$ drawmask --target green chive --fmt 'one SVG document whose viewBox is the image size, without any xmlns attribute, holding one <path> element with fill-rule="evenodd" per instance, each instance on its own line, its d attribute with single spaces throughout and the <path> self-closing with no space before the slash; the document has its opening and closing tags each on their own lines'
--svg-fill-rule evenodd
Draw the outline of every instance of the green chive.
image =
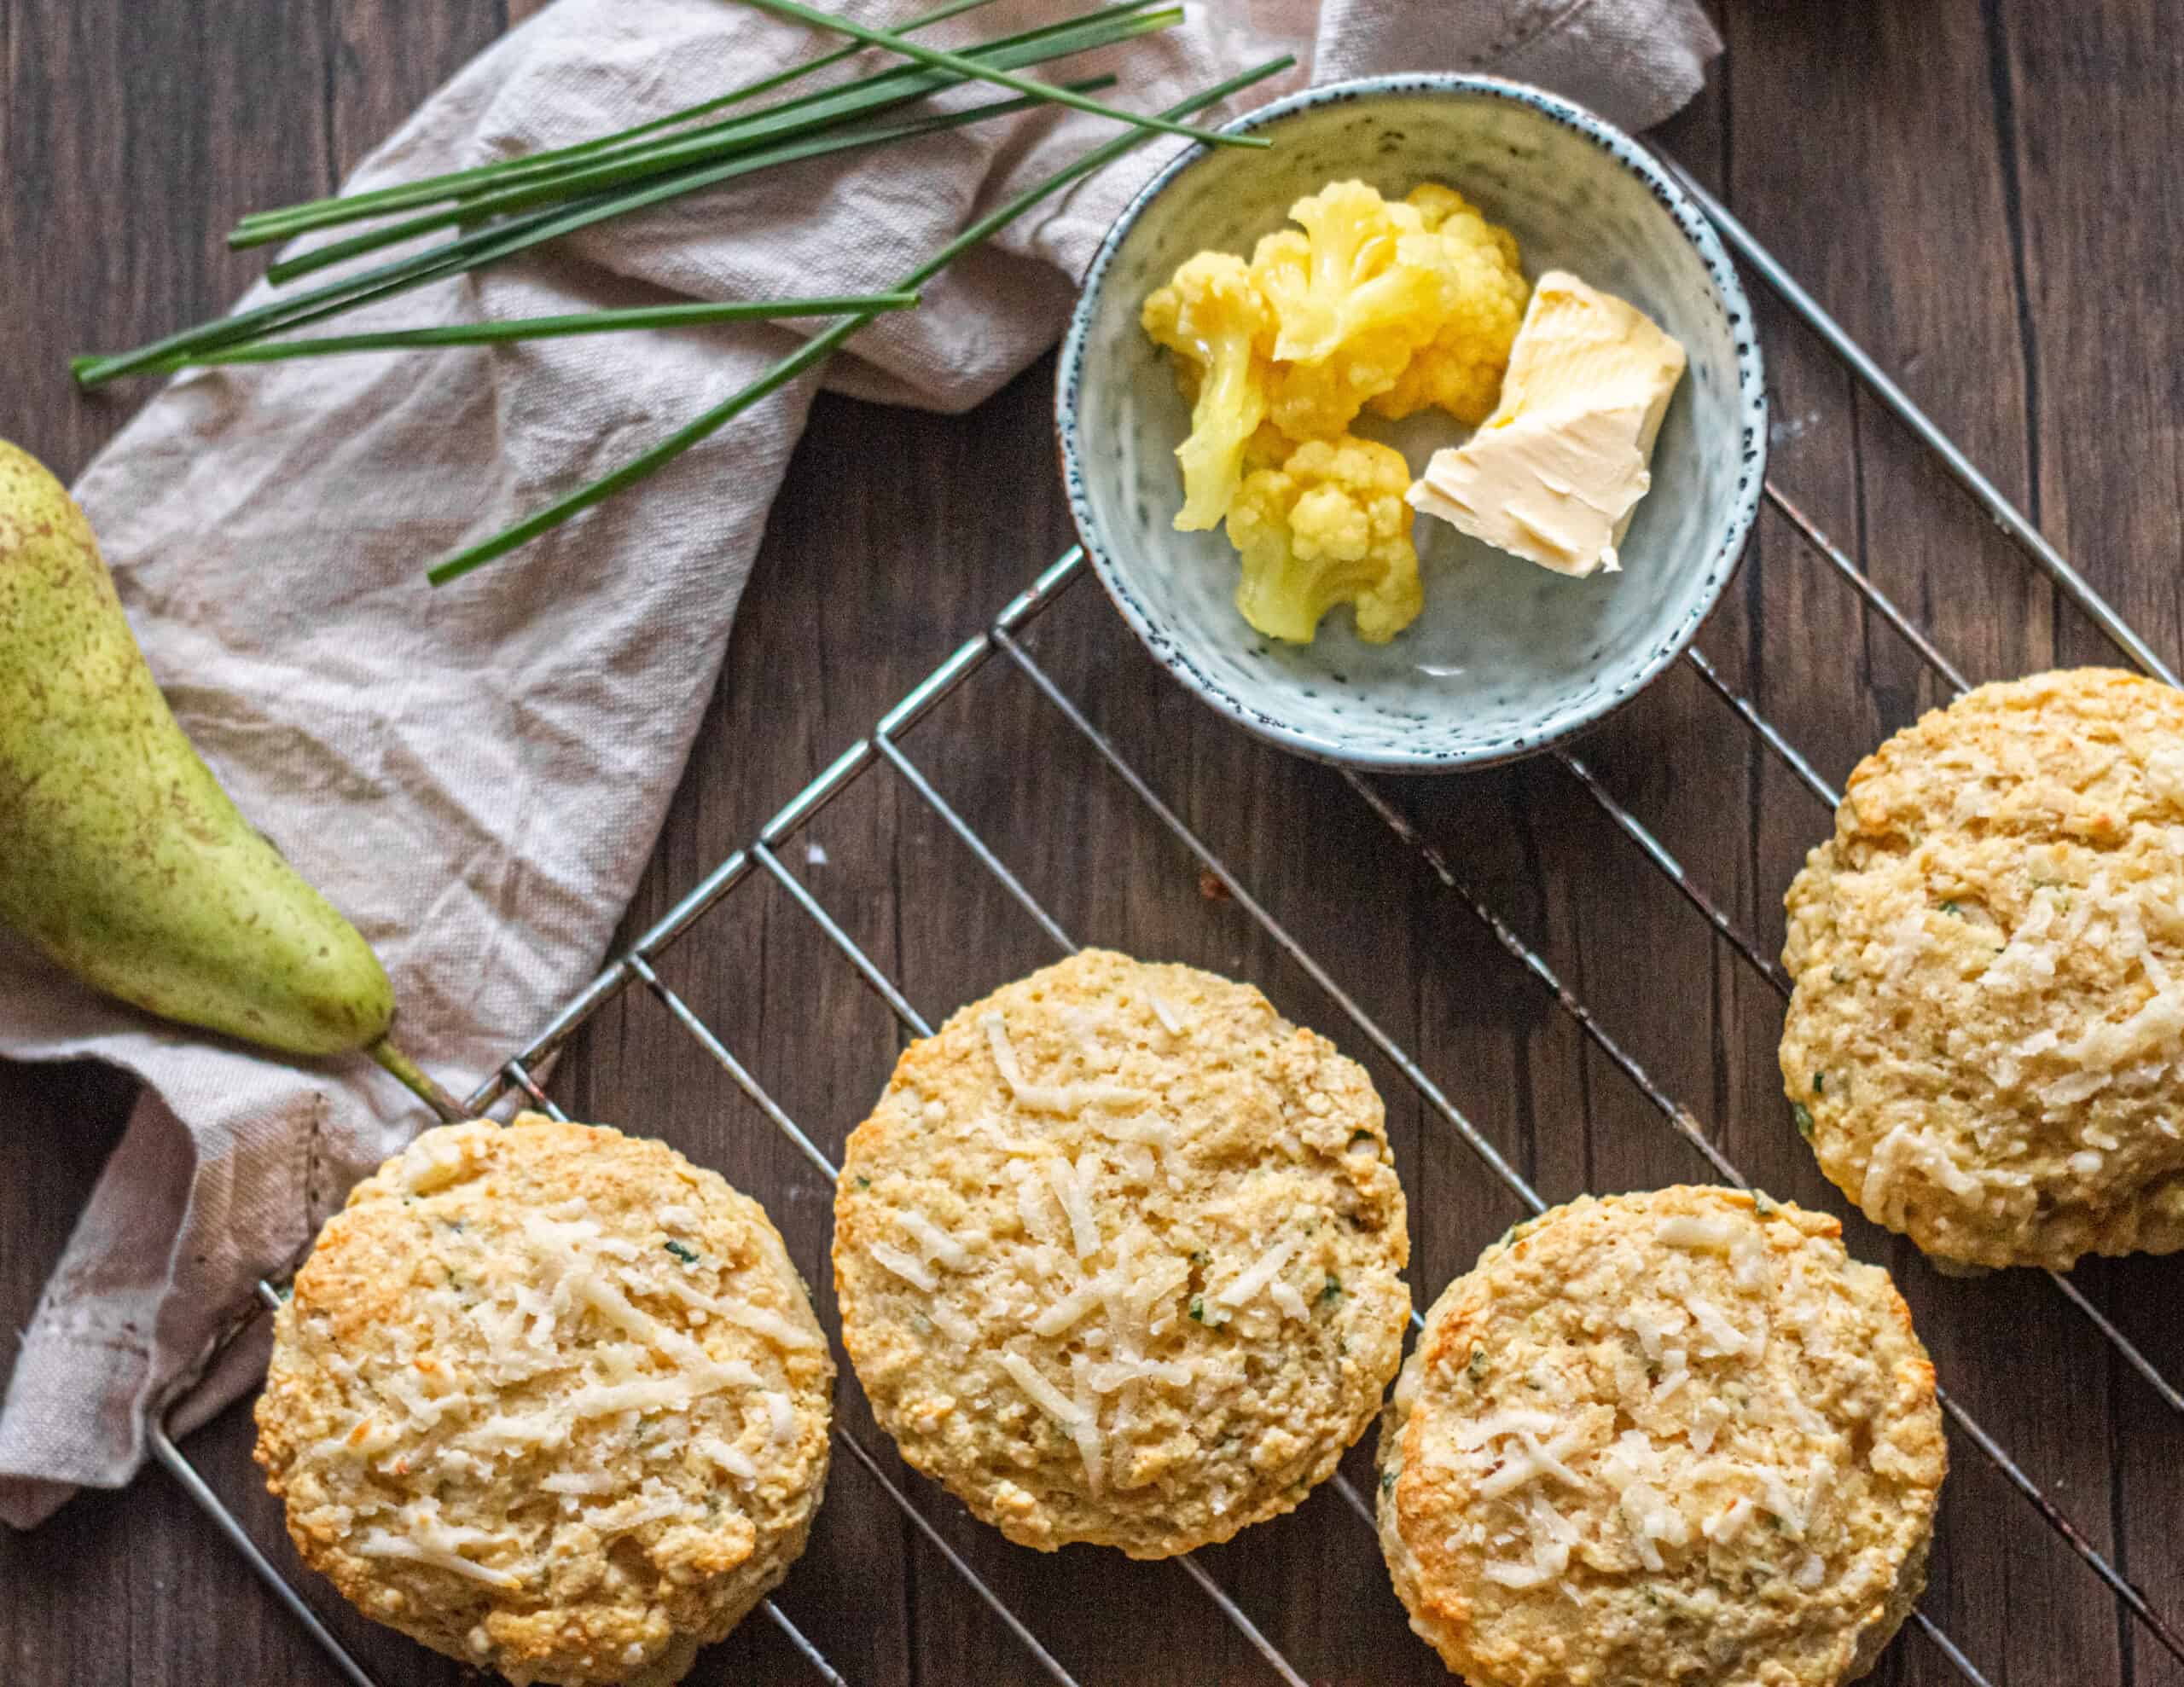
<svg viewBox="0 0 2184 1687">
<path fill-rule="evenodd" d="M 532 246 L 771 165 L 920 136 L 1032 107 L 1037 101 L 1015 100 L 852 133 L 808 138 L 738 158 L 710 170 L 690 172 L 621 195 L 602 194 L 567 207 L 537 212 L 297 295 L 183 330 L 125 353 L 102 357 L 78 370 L 78 384 L 88 387 L 153 368 L 180 354 L 238 343 L 317 321 L 421 285 L 480 268 Z"/>
<path fill-rule="evenodd" d="M 1814 1134 L 1815 1122 L 1813 1115 L 1806 1105 L 1801 1102 L 1793 1104 L 1792 1111 L 1795 1126 L 1801 1137 L 1809 1140 Z"/>
<path fill-rule="evenodd" d="M 749 149 L 766 141 L 810 132 L 966 83 L 967 76 L 914 66 L 899 67 L 674 135 L 600 148 L 584 156 L 528 155 L 502 160 L 471 185 L 452 194 L 423 183 L 369 191 L 245 220 L 229 236 L 231 247 L 262 245 L 323 228 L 382 217 L 403 209 L 456 202 L 454 210 L 432 226 L 472 218 L 522 188 L 532 204 L 581 192 L 584 184 L 653 175 L 686 164 Z M 1178 6 L 1147 14 L 1154 0 L 1123 0 L 1089 14 L 982 43 L 969 53 L 1009 70 L 1072 55 L 1174 26 L 1183 15 Z"/>
<path fill-rule="evenodd" d="M 871 319 L 862 316 L 842 320 L 775 364 L 752 383 L 629 462 L 484 542 L 460 551 L 429 570 L 427 578 L 436 587 L 455 580 L 651 474 L 825 357 Z M 904 288 L 920 287 L 961 255 L 1052 194 L 1143 143 L 1147 135 L 1141 129 L 1118 137 L 1091 151 L 970 225 L 903 281 Z M 1223 81 L 1169 108 L 1176 116 L 1196 112 L 1292 65 L 1294 58 L 1286 55 Z"/>
<path fill-rule="evenodd" d="M 679 1241 L 670 1239 L 664 1244 L 666 1251 L 686 1264 L 695 1264 L 700 1257 L 697 1252 Z"/>
<path fill-rule="evenodd" d="M 317 356 L 480 345 L 644 329 L 709 325 L 720 322 L 883 312 L 915 306 L 920 298 L 913 292 L 803 299 L 702 303 L 614 310 L 295 340 L 264 340 L 178 357 L 148 371 L 160 374 L 188 366 L 273 362 Z M 72 358 L 72 369 L 79 372 L 99 361 L 96 356 Z"/>
<path fill-rule="evenodd" d="M 985 65 L 978 60 L 916 43 L 895 32 L 867 26 L 801 3 L 799 0 L 745 0 L 745 3 L 821 28 L 845 34 L 938 68 L 950 69 L 1038 98 L 1141 128 L 1181 136 L 1205 144 L 1263 148 L 1271 144 L 1264 137 L 1230 135 L 1191 127 L 1166 118 L 1130 113 L 1051 85 Z"/>
<path fill-rule="evenodd" d="M 537 180 L 528 177 L 438 210 L 282 259 L 268 268 L 267 277 L 276 284 L 390 245 L 404 244 L 428 232 L 668 173 L 673 170 L 751 152 L 767 143 L 835 129 L 851 119 L 909 102 L 931 91 L 962 84 L 965 77 L 904 67 L 688 135 L 561 167 Z M 1182 18 L 1180 7 L 1147 13 L 1139 0 L 1079 20 L 998 41 L 981 54 L 981 61 L 1009 67 L 1064 57 L 1171 27 Z M 359 217 L 331 213 L 271 230 L 261 238 L 270 241 Z M 1108 77 L 1064 85 L 1072 93 L 1083 86 L 1111 87 L 1115 78 Z"/>
<path fill-rule="evenodd" d="M 865 49 L 856 43 L 646 123 L 586 141 L 354 194 L 333 196 L 244 214 L 229 240 L 230 246 L 255 245 L 282 237 L 281 224 L 295 224 L 291 232 L 321 225 L 310 220 L 316 214 L 337 209 L 357 212 L 432 203 L 473 187 L 555 165 L 629 143 L 755 98 L 838 64 Z M 952 0 L 950 3 L 904 22 L 901 28 L 905 34 L 991 3 L 994 0 Z M 277 230 L 258 239 L 238 240 L 235 235 L 263 227 Z"/>
</svg>

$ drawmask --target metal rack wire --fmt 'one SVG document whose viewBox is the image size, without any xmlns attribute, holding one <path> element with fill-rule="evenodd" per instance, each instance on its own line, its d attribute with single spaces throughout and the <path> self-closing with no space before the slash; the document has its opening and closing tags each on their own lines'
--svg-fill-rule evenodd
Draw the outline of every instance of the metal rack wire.
<svg viewBox="0 0 2184 1687">
<path fill-rule="evenodd" d="M 746 880 L 773 880 L 913 1035 L 931 1030 L 906 995 L 780 860 L 780 848 L 868 770 L 883 765 L 939 820 L 1060 950 L 1074 950 L 1071 936 L 921 769 L 903 742 L 921 719 L 997 654 L 1016 669 L 1274 943 L 1304 972 L 1502 1185 L 1535 1214 L 1547 1203 L 1405 1050 L 1391 1037 L 1180 816 L 1027 650 L 1022 635 L 1084 571 L 1078 551 L 1059 559 L 771 817 L 750 843 L 715 867 L 467 1099 L 465 1117 L 515 1092 L 539 1110 L 561 1116 L 531 1074 L 610 1000 L 636 984 L 648 991 L 784 1137 L 832 1182 L 837 1168 L 710 1025 L 659 977 L 653 963 Z M 2177 680 L 2156 654 L 1734 217 L 1670 160 L 1663 160 L 1751 270 L 1844 359 L 1853 374 L 1896 415 L 1942 466 L 2135 664 L 2171 685 Z M 1379 782 L 1350 772 L 1347 783 L 1542 987 L 1594 1046 L 1638 1089 L 1664 1123 L 1728 1183 L 1750 1186 L 1692 1112 L 1668 1093 L 1513 927 L 1466 883 Z M 2184 1638 L 1955 1397 L 1943 1394 L 1948 1417 L 2164 1650 L 2184 1663 Z M 1574 751 L 1552 752 L 1574 780 L 1756 974 L 1786 997 L 1788 979 Z M 355 1687 L 378 1687 L 250 1537 L 160 1423 L 150 1432 L 151 1449 Z M 837 1438 L 1050 1679 L 1072 1687 L 1076 1678 L 944 1537 L 857 1437 L 838 1428 Z M 1770 481 L 1763 495 L 1806 544 L 1951 687 L 1966 690 L 1965 678 L 1858 567 Z M 1786 737 L 1693 648 L 1685 660 L 1815 798 L 1832 808 L 1840 797 Z M 2058 1289 L 2170 1409 L 2184 1416 L 2184 1394 L 2063 1275 L 2049 1272 Z M 1300 1673 L 1203 1568 L 1188 1555 L 1176 1562 L 1281 1681 L 1304 1687 Z M 1987 1687 L 1988 1677 L 1924 1611 L 1914 1611 L 1915 1626 L 1965 1682 Z M 822 1682 L 844 1683 L 819 1648 L 770 1599 L 762 1609 Z M 1339 1474 L 1335 1491 L 1370 1526 L 1372 1508 Z M 261 1282 L 258 1299 L 276 1307 L 282 1290 Z"/>
</svg>

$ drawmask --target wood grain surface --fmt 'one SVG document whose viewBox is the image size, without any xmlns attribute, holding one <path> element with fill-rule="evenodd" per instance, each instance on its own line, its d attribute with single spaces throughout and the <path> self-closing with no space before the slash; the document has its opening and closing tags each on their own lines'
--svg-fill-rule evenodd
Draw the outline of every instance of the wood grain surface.
<svg viewBox="0 0 2184 1687">
<path fill-rule="evenodd" d="M 2168 656 L 2181 652 L 2178 550 L 2184 7 L 2164 0 L 1902 0 L 1886 6 L 1724 0 L 1728 53 L 1707 94 L 1664 135 Z M 220 309 L 256 269 L 219 238 L 238 212 L 325 189 L 432 87 L 513 20 L 498 1 L 0 0 L 0 430 L 72 475 L 137 397 L 78 397 L 63 378 L 67 351 L 129 345 Z M 1547 1197 L 1703 1178 L 1705 1163 L 1468 907 L 1332 773 L 1281 757 L 1222 725 L 1158 673 L 1088 580 L 1037 622 L 1028 647 L 1191 826 Z M 1066 545 L 1042 365 L 975 414 L 950 420 L 822 400 L 777 505 L 711 712 L 627 929 L 651 921 Z M 1664 1093 L 1769 1191 L 1844 1213 L 1790 1128 L 1774 1067 L 1781 1002 L 1551 758 L 1495 774 L 1385 786 L 1485 904 L 1542 954 Z M 907 738 L 908 752 L 1074 936 L 1244 976 L 1365 1059 L 1385 1094 L 1414 1223 L 1413 1280 L 1423 1305 L 1521 1209 L 1237 901 L 1208 894 L 1199 866 L 1019 674 L 996 660 Z M 2094 1545 L 2184 1623 L 2184 1424 L 2038 1274 L 1945 1281 L 1905 1244 L 1852 1218 L 1853 1250 L 1895 1269 L 1947 1384 Z M 319 1683 L 334 1673 L 164 1473 L 84 1497 L 32 1535 L 0 1534 L 0 1678 L 10 1684 Z M 1762 299 L 1774 409 L 1774 478 L 1975 681 L 2111 656 L 2095 635 L 1799 326 Z M 782 861 L 930 1017 L 1052 956 L 1048 941 L 896 774 L 871 770 L 782 850 Z M 877 1093 L 899 1044 L 892 1018 L 778 885 L 754 874 L 667 957 L 659 971 L 830 1154 Z M 2184 1685 L 2171 1659 L 1970 1441 L 1952 1430 L 1953 1469 L 1925 1609 L 1995 1684 Z M 1682 666 L 1578 752 L 1763 952 L 1780 941 L 1780 893 L 1827 813 Z M 853 1458 L 840 1452 L 821 1523 L 779 1603 L 853 1684 L 1042 1680 L 1026 1650 Z M 839 1417 L 961 1557 L 1083 1683 L 1262 1683 L 1277 1678 L 1180 1567 L 1015 1550 L 897 1464 L 845 1375 Z M 1772 513 L 1701 646 L 1832 779 L 1945 690 Z M 571 1048 L 551 1086 L 568 1110 L 662 1135 L 766 1200 L 832 1322 L 828 1187 L 653 998 L 637 993 L 606 1009 Z M 1292 1516 L 1199 1556 L 1204 1568 L 1312 1682 L 1426 1683 L 1447 1678 L 1405 1627 L 1369 1532 L 1327 1490 Z M 0 1327 L 20 1327 L 112 1142 L 129 1092 L 108 1073 L 0 1068 L 10 1146 L 0 1185 Z M 2173 1377 L 2184 1377 L 2183 1266 L 2141 1260 L 2087 1265 L 2075 1280 Z M 247 1462 L 247 1412 L 235 1408 L 188 1448 L 285 1567 L 294 1563 Z M 700 1661 L 699 1682 L 816 1680 L 775 1628 L 757 1616 Z M 450 1683 L 463 1675 L 305 1586 L 383 1683 Z M 1875 1679 L 1926 1684 L 1958 1678 L 1931 1639 L 1908 1631 Z"/>
</svg>

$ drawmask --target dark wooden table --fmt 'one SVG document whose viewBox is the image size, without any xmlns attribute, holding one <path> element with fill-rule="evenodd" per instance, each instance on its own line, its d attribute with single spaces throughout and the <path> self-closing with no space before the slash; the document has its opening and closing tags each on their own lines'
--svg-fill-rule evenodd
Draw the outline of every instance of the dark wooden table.
<svg viewBox="0 0 2184 1687">
<path fill-rule="evenodd" d="M 1723 6 L 1731 49 L 1707 95 L 1664 135 L 2170 658 L 2181 651 L 2176 578 L 2184 324 L 2177 281 L 2184 7 L 2136 0 L 1739 3 Z M 254 270 L 219 241 L 239 211 L 322 190 L 516 9 L 499 3 L 0 0 L 0 430 L 73 474 L 134 400 L 76 397 L 62 378 L 67 351 L 133 343 L 221 308 Z M 1167 797 L 1548 1197 L 1700 1179 L 1705 1165 L 1467 909 L 1331 774 L 1257 747 L 1163 680 L 1087 582 L 1038 623 L 1036 652 Z M 1066 545 L 1042 368 L 960 420 L 821 403 L 775 514 L 710 716 L 630 922 L 648 923 Z M 1792 1133 L 1774 1070 L 1779 1000 L 1552 762 L 1397 789 L 1421 826 L 1732 1157 L 1775 1193 L 1844 1211 Z M 1077 936 L 1245 976 L 1362 1054 L 1356 1031 L 1016 674 L 994 664 L 909 740 L 919 762 Z M 2036 1274 L 1947 1282 L 1898 1241 L 1853 1220 L 1853 1249 L 1896 1269 L 1947 1383 L 2164 1612 L 2184 1620 L 2184 1426 Z M 33 1535 L 0 1534 L 0 1678 L 12 1684 L 322 1682 L 333 1673 L 167 1477 L 154 1471 L 123 1493 L 84 1495 Z M 1766 301 L 1778 479 L 1977 680 L 2111 653 L 1803 330 Z M 898 778 L 866 775 L 785 858 L 929 1017 L 1050 957 L 1043 938 Z M 877 1093 L 897 1045 L 893 1022 L 775 885 L 739 890 L 662 968 L 829 1151 Z M 1969 1441 L 1952 1434 L 1953 1473 L 1926 1608 L 1997 1684 L 2184 1683 L 2169 1659 Z M 1688 670 L 1676 670 L 1583 753 L 1763 948 L 1780 942 L 1779 893 L 1828 818 Z M 1771 514 L 1702 647 L 1832 778 L 1941 693 L 1910 652 Z M 780 1602 L 853 1683 L 1032 1681 L 1027 1655 L 851 1458 L 839 1454 L 825 1512 Z M 1085 1683 L 1272 1680 L 1179 1568 L 1017 1551 L 888 1460 L 926 1516 Z M 832 1322 L 827 1188 L 648 996 L 603 1012 L 555 1077 L 569 1110 L 661 1134 L 767 1200 Z M 1314 1681 L 1445 1679 L 1403 1624 L 1370 1535 L 1327 1492 L 1202 1558 L 1206 1567 Z M 20 1325 L 116 1132 L 127 1088 L 97 1071 L 0 1070 L 0 1326 Z M 1388 1064 L 1374 1058 L 1411 1202 L 1421 1304 L 1519 1211 Z M 2173 1376 L 2184 1375 L 2183 1266 L 2141 1260 L 2086 1267 L 2077 1280 Z M 234 1409 L 190 1448 L 266 1543 L 281 1533 L 248 1469 L 247 1412 Z M 775 1630 L 756 1617 L 700 1663 L 700 1681 L 812 1679 Z M 459 1673 L 311 1589 L 383 1682 L 454 1681 Z M 1954 1680 L 1931 1641 L 1907 1633 L 1878 1679 Z M 885 1448 L 846 1377 L 843 1424 Z"/>
</svg>

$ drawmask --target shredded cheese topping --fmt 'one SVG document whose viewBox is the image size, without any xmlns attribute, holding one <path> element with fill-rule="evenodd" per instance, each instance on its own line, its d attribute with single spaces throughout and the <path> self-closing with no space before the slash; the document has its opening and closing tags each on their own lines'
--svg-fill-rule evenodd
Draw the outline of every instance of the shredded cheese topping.
<svg viewBox="0 0 2184 1687">
<path fill-rule="evenodd" d="M 360 1557 L 398 1559 L 430 1564 L 506 1591 L 522 1588 L 525 1578 L 514 1572 L 481 1564 L 462 1554 L 463 1546 L 502 1547 L 514 1544 L 511 1537 L 492 1535 L 479 1528 L 453 1526 L 440 1521 L 439 1500 L 423 1498 L 399 1508 L 399 1531 L 373 1527 L 351 1548 Z"/>
<path fill-rule="evenodd" d="M 1066 1157 L 1058 1155 L 1045 1161 L 1045 1171 L 1053 1191 L 1067 1219 L 1075 1250 L 1079 1260 L 1089 1258 L 1099 1252 L 1102 1245 L 1098 1225 L 1090 1203 L 1089 1188 L 1097 1172 L 1098 1157 L 1088 1150 L 1073 1166 Z"/>
<path fill-rule="evenodd" d="M 876 1116 L 872 1160 L 852 1167 L 843 1210 L 854 1220 L 854 1288 L 886 1300 L 884 1316 L 915 1330 L 944 1374 L 921 1369 L 895 1400 L 911 1437 L 951 1437 L 967 1413 L 980 1422 L 979 1460 L 1019 1458 L 1027 1433 L 1045 1472 L 1095 1495 L 1153 1482 L 1211 1488 L 1188 1503 L 1215 1512 L 1281 1477 L 1298 1453 L 1252 1423 L 1320 1411 L 1321 1401 L 1252 1403 L 1232 1417 L 1229 1446 L 1186 1446 L 1176 1427 L 1250 1383 L 1258 1360 L 1322 1338 L 1298 1324 L 1352 1319 L 1351 1306 L 1381 1309 L 1378 1278 L 1343 1290 L 1338 1272 L 1382 1238 L 1356 1242 L 1340 1220 L 1345 1209 L 1369 1232 L 1360 1191 L 1377 1203 L 1385 1174 L 1347 1163 L 1326 1191 L 1315 1186 L 1351 1134 L 1327 1114 L 1354 1099 L 1289 1044 L 1240 1048 L 1232 1069 L 1281 1091 L 1324 1084 L 1269 1133 L 1263 1166 L 1250 1154 L 1208 1156 L 1199 1119 L 1183 1116 L 1170 1040 L 1228 1030 L 1194 994 L 1182 1008 L 1137 987 L 1124 995 L 1054 991 L 1031 1007 L 973 1008 L 943 1032 L 953 1067 L 945 1083 L 909 1061 Z M 945 1129 L 922 1128 L 927 1086 L 947 1094 Z M 1312 1385 L 1330 1394 L 1353 1385 L 1355 1362 L 1330 1383 Z M 1221 1052 L 1210 1069 L 1224 1083 L 1233 1063 Z"/>
<path fill-rule="evenodd" d="M 706 1436 L 699 1439 L 694 1445 L 699 1453 L 733 1477 L 746 1482 L 754 1480 L 758 1475 L 758 1465 L 746 1453 L 717 1436 Z"/>
<path fill-rule="evenodd" d="M 983 1015 L 980 1021 L 998 1070 L 1015 1104 L 1028 1110 L 1072 1117 L 1087 1107 L 1143 1108 L 1154 1099 L 1145 1092 L 1112 1084 L 1086 1082 L 1056 1085 L 1031 1083 L 1025 1079 L 1002 1014 L 995 1011 Z"/>
<path fill-rule="evenodd" d="M 912 1210 L 903 1210 L 896 1215 L 927 1261 L 959 1269 L 969 1264 L 972 1257 L 969 1249 L 922 1215 Z"/>
<path fill-rule="evenodd" d="M 1647 1573 L 1667 1572 L 1682 1553 L 1746 1541 L 1756 1519 L 1772 1519 L 1778 1574 L 1809 1591 L 1826 1581 L 1827 1561 L 1813 1543 L 1848 1437 L 1802 1396 L 1794 1374 L 1761 1368 L 1773 1321 L 1798 1333 L 1806 1354 L 1824 1357 L 1827 1348 L 1827 1284 L 1835 1277 L 1799 1253 L 1772 1254 L 1763 1219 L 1732 1212 L 1664 1215 L 1651 1226 L 1651 1238 L 1667 1252 L 1645 1267 L 1646 1280 L 1612 1315 L 1630 1363 L 1645 1366 L 1646 1386 L 1611 1411 L 1555 1362 L 1542 1359 L 1522 1372 L 1535 1403 L 1500 1403 L 1445 1423 L 1417 1457 L 1454 1467 L 1470 1498 L 1469 1524 L 1449 1536 L 1449 1550 L 1477 1549 L 1479 1574 L 1513 1595 L 1558 1586 L 1567 1579 L 1574 1551 L 1593 1538 L 1602 1552 L 1621 1552 Z M 1810 1459 L 1783 1469 L 1738 1425 L 1747 1413 L 1794 1427 Z M 1509 1361 L 1496 1354 L 1472 1371 L 1457 1353 L 1438 1386 L 1456 1400 Z M 1263 1281 L 1255 1270 L 1231 1286 L 1248 1293 Z"/>
<path fill-rule="evenodd" d="M 1712 1344 L 1711 1352 L 1732 1357 L 1752 1350 L 1754 1346 L 1711 1301 L 1694 1293 L 1687 1293 L 1682 1300 L 1705 1339 Z"/>
<path fill-rule="evenodd" d="M 1043 1410 L 1066 1427 L 1074 1427 L 1082 1415 L 1077 1404 L 1043 1377 L 1027 1356 L 1010 1348 L 1000 1354 L 999 1362 L 1026 1394 Z"/>
<path fill-rule="evenodd" d="M 1233 1307 L 1240 1307 L 1270 1284 L 1287 1263 L 1297 1245 L 1295 1238 L 1289 1238 L 1276 1243 L 1214 1297 L 1220 1305 Z"/>
<path fill-rule="evenodd" d="M 875 1262 L 921 1290 L 932 1291 L 938 1286 L 938 1278 L 927 1264 L 915 1255 L 875 1239 L 868 1244 L 868 1251 Z"/>
<path fill-rule="evenodd" d="M 346 1548 L 361 1557 L 427 1564 L 500 1591 L 538 1591 L 548 1574 L 553 1526 L 515 1510 L 507 1528 L 491 1532 L 449 1522 L 440 1508 L 462 1504 L 465 1484 L 510 1482 L 555 1499 L 556 1512 L 606 1539 L 664 1522 L 704 1522 L 706 1506 L 636 1464 L 692 1455 L 745 1485 L 760 1479 L 764 1449 L 794 1441 L 799 1418 L 792 1394 L 743 1356 L 717 1356 L 689 1330 L 733 1325 L 758 1337 L 756 1354 L 787 1354 L 824 1346 L 817 1333 L 738 1292 L 738 1267 L 679 1241 L 647 1246 L 607 1231 L 578 1199 L 521 1213 L 508 1234 L 466 1235 L 463 1222 L 420 1209 L 439 1280 L 419 1293 L 418 1312 L 432 1335 L 398 1323 L 366 1357 L 341 1354 L 325 1325 L 315 1327 L 323 1365 L 354 1394 L 373 1402 L 340 1432 L 302 1451 L 305 1467 L 363 1459 L 392 1479 L 422 1475 L 437 1485 L 437 1496 L 403 1501 L 378 1488 L 342 1508 Z M 458 1130 L 422 1137 L 390 1179 L 423 1197 L 452 1185 L 479 1157 Z M 656 1216 L 685 1237 L 704 1233 L 697 1214 L 671 1206 Z M 524 1472 L 525 1463 L 550 1454 L 554 1468 Z"/>
<path fill-rule="evenodd" d="M 1740 1228 L 1725 1219 L 1705 1218 L 1687 1215 L 1675 1215 L 1658 1220 L 1654 1226 L 1655 1239 L 1664 1245 L 1698 1250 L 1727 1253 L 1741 1232 Z"/>
</svg>

